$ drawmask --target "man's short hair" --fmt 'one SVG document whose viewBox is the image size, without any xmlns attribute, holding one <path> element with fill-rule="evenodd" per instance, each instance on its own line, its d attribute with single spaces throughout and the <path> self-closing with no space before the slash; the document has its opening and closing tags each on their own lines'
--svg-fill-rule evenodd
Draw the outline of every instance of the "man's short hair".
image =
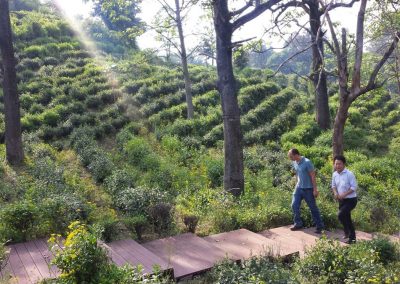
<svg viewBox="0 0 400 284">
<path fill-rule="evenodd" d="M 291 154 L 294 155 L 300 155 L 300 153 L 298 149 L 294 148 L 290 149 Z"/>
<path fill-rule="evenodd" d="M 342 155 L 338 155 L 334 157 L 334 162 L 337 160 L 342 161 L 344 165 L 345 163 L 346 165 L 346 158 Z"/>
</svg>

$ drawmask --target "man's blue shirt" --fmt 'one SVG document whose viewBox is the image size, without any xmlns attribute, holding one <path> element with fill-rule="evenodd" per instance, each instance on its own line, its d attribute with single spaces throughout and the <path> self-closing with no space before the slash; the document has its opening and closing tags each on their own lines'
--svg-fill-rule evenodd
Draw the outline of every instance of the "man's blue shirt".
<svg viewBox="0 0 400 284">
<path fill-rule="evenodd" d="M 292 164 L 297 176 L 297 182 L 296 187 L 301 188 L 313 188 L 313 186 L 311 178 L 309 172 L 314 171 L 314 167 L 311 161 L 305 157 L 301 157 L 300 161 L 298 163 L 294 160 Z"/>
</svg>

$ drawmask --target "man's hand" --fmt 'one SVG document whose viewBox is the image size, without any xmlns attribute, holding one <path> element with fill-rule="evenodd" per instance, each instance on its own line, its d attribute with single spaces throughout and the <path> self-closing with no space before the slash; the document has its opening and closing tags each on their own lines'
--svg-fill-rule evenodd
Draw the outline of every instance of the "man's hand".
<svg viewBox="0 0 400 284">
<path fill-rule="evenodd" d="M 336 193 L 334 193 L 334 198 L 335 200 L 339 200 L 339 195 Z"/>
<path fill-rule="evenodd" d="M 318 188 L 314 188 L 313 190 L 313 194 L 315 198 L 317 198 L 319 194 L 318 190 L 316 189 Z"/>
</svg>

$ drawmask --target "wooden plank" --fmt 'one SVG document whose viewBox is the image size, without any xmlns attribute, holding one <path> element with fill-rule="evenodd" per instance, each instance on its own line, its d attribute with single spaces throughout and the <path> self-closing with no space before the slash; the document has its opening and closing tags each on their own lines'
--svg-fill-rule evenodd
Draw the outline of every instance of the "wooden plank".
<svg viewBox="0 0 400 284">
<path fill-rule="evenodd" d="M 15 248 L 15 245 L 10 245 L 9 248 L 11 249 L 10 254 L 10 258 L 9 258 L 11 270 L 12 270 L 12 276 L 11 281 L 15 283 L 24 284 L 31 284 L 32 282 L 29 277 L 27 272 Z"/>
<path fill-rule="evenodd" d="M 114 251 L 123 258 L 124 258 L 126 262 L 127 262 L 133 266 L 142 265 L 143 267 L 143 272 L 147 274 L 152 273 L 152 268 L 151 270 L 150 263 L 145 259 L 141 259 L 136 255 L 129 251 L 129 249 L 125 246 L 121 240 L 107 244 L 112 248 L 113 252 Z"/>
<path fill-rule="evenodd" d="M 34 241 L 30 241 L 25 243 L 25 246 L 30 255 L 34 262 L 43 279 L 52 277 L 51 271 L 45 259 L 41 253 L 41 252 L 36 246 Z"/>
<path fill-rule="evenodd" d="M 109 257 L 110 257 L 111 261 L 118 266 L 122 266 L 128 263 L 125 259 L 115 252 L 111 247 L 104 243 L 101 243 L 101 246 L 105 248 Z"/>
<path fill-rule="evenodd" d="M 38 282 L 43 279 L 35 263 L 26 247 L 24 243 L 19 243 L 14 245 L 14 247 L 16 250 L 20 258 L 31 281 L 34 283 Z"/>
<path fill-rule="evenodd" d="M 44 239 L 38 239 L 33 241 L 38 250 L 41 254 L 43 258 L 47 264 L 50 270 L 50 273 L 51 277 L 56 277 L 61 274 L 61 273 L 57 267 L 55 265 L 51 264 L 51 261 L 53 258 L 54 257 L 52 253 L 49 249 L 47 245 L 47 241 Z"/>
<path fill-rule="evenodd" d="M 277 256 L 285 256 L 297 253 L 297 249 L 292 249 L 290 245 L 283 243 L 278 240 L 271 239 L 245 229 L 240 229 L 234 231 L 222 233 L 205 237 L 204 239 L 210 242 L 227 253 L 227 254 L 230 259 L 237 260 L 247 259 L 253 256 L 257 256 L 271 254 Z"/>
<path fill-rule="evenodd" d="M 260 232 L 260 234 L 268 238 L 277 239 L 284 243 L 291 246 L 294 249 L 298 250 L 300 257 L 304 257 L 306 251 L 316 244 L 315 243 L 323 235 L 314 233 L 315 229 L 313 228 L 307 230 L 305 229 L 297 231 L 291 231 L 290 228 L 292 226 L 284 226 L 280 227 L 271 229 Z"/>
<path fill-rule="evenodd" d="M 226 253 L 210 243 L 195 235 L 190 233 L 179 235 L 142 244 L 143 246 L 161 258 L 166 262 L 171 264 L 174 270 L 174 276 L 178 279 L 186 276 L 195 274 L 212 268 L 214 264 L 220 261 L 226 257 Z"/>
<path fill-rule="evenodd" d="M 156 265 L 160 266 L 160 269 L 165 270 L 169 268 L 168 264 L 163 260 L 152 252 L 148 250 L 144 247 L 133 240 L 131 239 L 124 239 L 126 240 L 122 240 L 122 243 L 128 247 L 130 251 L 142 259 L 145 259 L 148 264 L 148 266 L 151 270 Z"/>
</svg>

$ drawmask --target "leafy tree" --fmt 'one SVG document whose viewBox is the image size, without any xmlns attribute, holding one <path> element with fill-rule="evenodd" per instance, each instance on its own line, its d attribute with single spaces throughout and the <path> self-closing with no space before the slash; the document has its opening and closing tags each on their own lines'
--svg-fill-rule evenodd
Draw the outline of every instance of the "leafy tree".
<svg viewBox="0 0 400 284">
<path fill-rule="evenodd" d="M 237 68 L 242 69 L 248 66 L 249 60 L 249 54 L 247 50 L 243 47 L 238 47 L 240 48 L 235 49 L 233 55 L 234 60 L 234 64 Z"/>
<path fill-rule="evenodd" d="M 136 37 L 142 33 L 144 25 L 138 17 L 140 9 L 141 0 L 85 0 L 90 1 L 94 4 L 93 14 L 101 18 L 109 30 L 116 33 L 126 44 L 132 48 L 136 48 Z"/>
<path fill-rule="evenodd" d="M 5 132 L 6 154 L 8 162 L 15 165 L 22 163 L 24 156 L 22 145 L 19 98 L 17 90 L 16 63 L 12 39 L 12 33 L 10 20 L 8 0 L 0 0 L 0 47 L 2 58 L 2 64 L 3 70 L 2 79 L 2 83 L 4 98 L 5 124 Z"/>
<path fill-rule="evenodd" d="M 40 5 L 41 5 L 39 1 L 40 0 L 10 0 L 9 3 L 9 7 L 10 11 L 18 11 L 23 10 L 27 11 L 38 10 Z"/>
</svg>

